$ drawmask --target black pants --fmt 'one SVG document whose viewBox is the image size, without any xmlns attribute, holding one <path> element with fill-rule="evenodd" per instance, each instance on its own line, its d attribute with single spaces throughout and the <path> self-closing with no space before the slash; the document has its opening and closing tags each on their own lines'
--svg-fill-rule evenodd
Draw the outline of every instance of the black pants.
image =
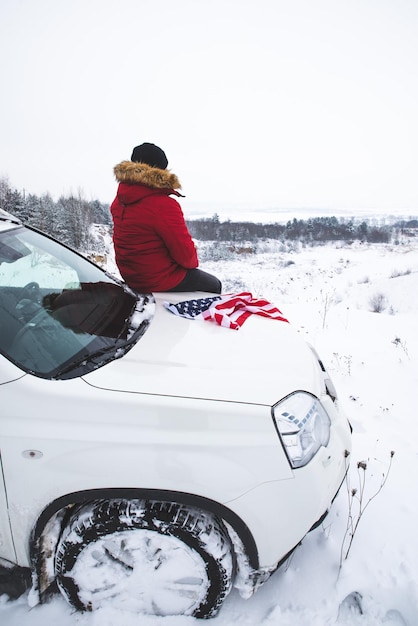
<svg viewBox="0 0 418 626">
<path fill-rule="evenodd" d="M 201 291 L 220 294 L 222 290 L 222 285 L 220 280 L 214 276 L 208 273 L 198 269 L 190 269 L 183 280 L 175 287 L 169 290 L 171 292 L 178 292 Z"/>
</svg>

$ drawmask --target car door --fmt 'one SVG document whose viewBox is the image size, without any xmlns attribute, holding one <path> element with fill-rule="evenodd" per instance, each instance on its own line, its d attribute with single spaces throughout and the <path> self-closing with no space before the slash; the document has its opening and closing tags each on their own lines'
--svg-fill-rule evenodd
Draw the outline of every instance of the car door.
<svg viewBox="0 0 418 626">
<path fill-rule="evenodd" d="M 0 565 L 2 559 L 12 562 L 16 562 L 16 556 L 11 532 L 9 515 L 6 488 L 4 480 L 4 476 L 1 455 L 1 448 L 0 450 Z"/>
<path fill-rule="evenodd" d="M 0 566 L 2 559 L 16 563 L 16 555 L 11 530 L 8 501 L 7 496 L 7 488 L 5 482 L 5 477 L 4 466 L 2 460 L 2 449 L 5 443 L 5 437 L 7 437 L 6 414 L 5 404 L 2 391 L 4 391 L 10 382 L 21 378 L 24 374 L 21 370 L 0 355 Z"/>
</svg>

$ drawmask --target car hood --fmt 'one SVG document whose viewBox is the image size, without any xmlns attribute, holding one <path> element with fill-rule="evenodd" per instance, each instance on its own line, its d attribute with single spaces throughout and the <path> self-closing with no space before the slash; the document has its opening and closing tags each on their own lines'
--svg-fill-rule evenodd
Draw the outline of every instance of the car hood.
<svg viewBox="0 0 418 626">
<path fill-rule="evenodd" d="M 164 308 L 163 301 L 177 302 L 207 295 L 208 294 L 155 294 L 156 306 L 155 314 L 147 331 L 133 348 L 122 357 L 84 376 L 84 380 L 94 386 L 115 391 L 271 405 L 296 390 L 304 390 L 319 396 L 321 390 L 321 379 L 318 361 L 310 347 L 299 335 L 291 323 L 251 315 L 239 330 L 224 328 L 211 321 L 189 320 L 173 314 Z"/>
</svg>

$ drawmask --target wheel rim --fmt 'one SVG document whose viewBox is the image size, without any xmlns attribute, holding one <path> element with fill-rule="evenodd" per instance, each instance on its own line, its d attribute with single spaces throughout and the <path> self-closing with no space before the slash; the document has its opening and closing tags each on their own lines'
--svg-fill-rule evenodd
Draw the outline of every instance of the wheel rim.
<svg viewBox="0 0 418 626">
<path fill-rule="evenodd" d="M 92 610 L 111 605 L 118 608 L 157 615 L 191 614 L 205 600 L 210 584 L 204 561 L 198 552 L 188 546 L 178 538 L 145 529 L 133 529 L 114 533 L 100 538 L 88 544 L 80 553 L 71 571 L 66 573 L 66 577 L 71 577 L 79 590 L 78 595 L 84 606 Z"/>
</svg>

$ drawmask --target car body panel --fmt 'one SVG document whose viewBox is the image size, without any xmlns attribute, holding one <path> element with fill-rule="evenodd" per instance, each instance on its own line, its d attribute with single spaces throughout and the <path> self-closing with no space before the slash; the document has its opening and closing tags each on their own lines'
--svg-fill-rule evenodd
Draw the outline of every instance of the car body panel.
<svg viewBox="0 0 418 626">
<path fill-rule="evenodd" d="M 0 355 L 1 362 L 0 371 L 0 385 L 16 380 L 20 378 L 26 374 L 19 368 L 7 359 Z"/>
<path fill-rule="evenodd" d="M 0 454 L 0 564 L 2 560 L 12 563 L 16 561 L 16 554 L 13 542 L 9 517 L 9 511 L 6 491 L 5 487 L 1 455 Z"/>
<path fill-rule="evenodd" d="M 116 361 L 89 374 L 86 380 L 94 386 L 110 389 L 186 397 L 208 398 L 222 401 L 272 405 L 296 389 L 304 389 L 316 395 L 320 393 L 317 359 L 292 325 L 286 322 L 252 315 L 239 330 L 228 329 L 210 321 L 190 320 L 176 316 L 165 309 L 163 305 L 164 301 L 176 302 L 198 297 L 205 294 L 155 294 L 156 311 L 150 327 L 144 337 L 130 351 L 121 362 Z"/>
<path fill-rule="evenodd" d="M 254 536 L 261 555 L 270 561 L 282 556 L 283 545 L 289 548 L 288 519 L 293 519 L 291 536 L 302 536 L 327 508 L 345 473 L 342 450 L 350 445 L 348 426 L 335 418 L 335 410 L 331 401 L 327 411 L 334 420 L 330 444 L 305 467 L 292 472 L 275 430 L 269 406 L 245 404 L 109 391 L 96 389 L 79 379 L 68 381 L 44 381 L 28 375 L 19 380 L 2 387 L 2 400 L 10 409 L 2 417 L 0 439 L 8 488 L 10 513 L 19 565 L 28 565 L 29 557 L 27 539 L 37 518 L 49 503 L 69 493 L 93 489 L 156 489 L 197 495 L 224 504 L 241 516 Z M 254 495 L 263 493 L 270 492 L 268 501 L 254 507 Z M 250 521 L 257 511 L 263 518 Z M 270 527 L 277 532 L 272 535 L 265 530 Z M 60 411 L 53 410 L 59 401 Z M 285 501 L 286 517 L 282 518 Z M 272 507 L 273 517 L 266 511 Z"/>
<path fill-rule="evenodd" d="M 47 382 L 29 375 L 2 388 L 2 401 L 9 407 L 1 422 L 0 438 L 10 502 L 10 514 L 16 538 L 16 545 L 25 545 L 23 540 L 33 525 L 33 521 L 50 502 L 68 493 L 90 489 L 121 488 L 155 489 L 191 493 L 220 502 L 231 501 L 264 481 L 289 479 L 293 476 L 283 451 L 268 408 L 235 403 L 231 405 L 226 403 L 98 390 L 79 380 Z M 60 411 L 54 410 L 59 401 Z"/>
</svg>

